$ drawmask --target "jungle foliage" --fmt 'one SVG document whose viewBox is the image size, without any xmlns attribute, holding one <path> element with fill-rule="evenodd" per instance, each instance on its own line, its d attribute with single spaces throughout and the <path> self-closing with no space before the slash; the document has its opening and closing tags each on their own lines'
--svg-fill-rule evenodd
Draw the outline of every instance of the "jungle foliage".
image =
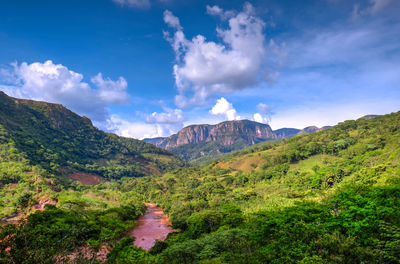
<svg viewBox="0 0 400 264">
<path fill-rule="evenodd" d="M 346 121 L 330 129 L 317 133 L 296 137 L 280 142 L 269 142 L 255 146 L 205 166 L 185 168 L 159 176 L 137 179 L 122 179 L 121 185 L 135 190 L 144 195 L 147 200 L 156 201 L 169 213 L 173 227 L 181 231 L 171 235 L 151 251 L 157 263 L 400 263 L 400 163 L 400 112 L 368 120 Z"/>
<path fill-rule="evenodd" d="M 52 263 L 56 260 L 66 259 L 79 248 L 90 248 L 94 254 L 104 245 L 110 248 L 107 263 L 400 263 L 400 112 L 374 118 L 346 121 L 330 129 L 277 142 L 262 143 L 205 165 L 177 168 L 164 174 L 138 178 L 126 177 L 115 179 L 93 186 L 86 186 L 76 182 L 68 182 L 60 186 L 51 171 L 41 165 L 32 163 L 8 134 L 8 129 L 0 129 L 1 147 L 1 190 L 3 197 L 0 204 L 4 216 L 19 210 L 28 216 L 17 225 L 4 225 L 0 233 L 0 263 Z M 148 253 L 132 245 L 133 238 L 125 237 L 125 232 L 134 226 L 136 217 L 144 213 L 143 201 L 157 202 L 169 214 L 175 233 L 171 233 L 166 241 L 159 241 Z M 45 211 L 35 210 L 31 207 L 44 195 L 57 202 L 55 206 L 47 205 Z M 92 263 L 98 261 L 93 256 L 82 256 L 79 263 Z"/>
</svg>

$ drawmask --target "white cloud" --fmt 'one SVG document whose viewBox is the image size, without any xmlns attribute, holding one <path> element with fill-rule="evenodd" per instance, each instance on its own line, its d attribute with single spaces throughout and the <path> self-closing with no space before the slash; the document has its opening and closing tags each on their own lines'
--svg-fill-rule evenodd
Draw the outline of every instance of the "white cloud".
<svg viewBox="0 0 400 264">
<path fill-rule="evenodd" d="M 230 10 L 226 11 L 223 10 L 223 9 L 216 5 L 212 6 L 207 5 L 206 8 L 206 10 L 207 14 L 215 16 L 218 16 L 223 20 L 227 19 L 234 16 L 234 12 Z"/>
<path fill-rule="evenodd" d="M 166 109 L 166 112 L 162 113 L 153 112 L 152 114 L 148 115 L 147 114 L 146 121 L 147 123 L 160 124 L 180 124 L 184 121 L 184 117 L 183 113 L 181 109 L 173 109 L 175 110 L 170 109 Z"/>
<path fill-rule="evenodd" d="M 163 137 L 168 136 L 175 133 L 182 128 L 182 123 L 153 123 L 135 122 L 131 122 L 121 118 L 117 115 L 111 115 L 110 119 L 108 120 L 107 129 L 114 132 L 120 136 L 137 138 L 138 139 L 158 137 Z"/>
<path fill-rule="evenodd" d="M 110 119 L 108 120 L 107 129 L 114 132 L 119 135 L 125 137 L 131 137 L 139 139 L 157 137 L 162 135 L 162 131 L 155 125 L 141 122 L 130 122 L 121 118 L 117 115 L 111 115 Z"/>
<path fill-rule="evenodd" d="M 164 22 L 169 26 L 173 28 L 178 30 L 182 30 L 182 28 L 180 24 L 179 18 L 178 18 L 172 14 L 173 13 L 168 10 L 165 10 L 164 13 Z"/>
<path fill-rule="evenodd" d="M 253 116 L 254 121 L 261 123 L 266 123 L 269 121 L 267 120 L 259 113 L 255 113 Z"/>
<path fill-rule="evenodd" d="M 123 77 L 119 77 L 118 81 L 113 81 L 109 78 L 103 79 L 102 73 L 98 73 L 98 74 L 90 79 L 92 83 L 99 88 L 98 93 L 99 96 L 104 102 L 112 104 L 121 104 L 125 103 L 126 99 L 128 98 L 128 94 L 126 93 L 127 85 L 127 81 Z"/>
<path fill-rule="evenodd" d="M 113 81 L 108 78 L 103 80 L 101 73 L 92 78 L 92 82 L 100 89 L 94 89 L 87 83 L 83 81 L 83 75 L 70 70 L 66 67 L 60 64 L 55 64 L 50 60 L 43 63 L 36 62 L 31 64 L 24 62 L 19 65 L 13 63 L 13 68 L 6 70 L 8 74 L 6 78 L 1 78 L 0 81 L 8 83 L 10 85 L 2 85 L 0 88 L 11 96 L 45 101 L 55 103 L 59 103 L 82 115 L 85 115 L 97 122 L 102 122 L 106 120 L 108 116 L 106 108 L 109 104 L 118 104 L 123 103 L 127 100 L 128 96 L 126 92 L 127 87 L 127 83 L 125 79 L 121 77 L 116 81 Z"/>
<path fill-rule="evenodd" d="M 259 103 L 257 106 L 257 110 L 260 112 L 254 114 L 253 116 L 253 120 L 260 123 L 269 123 L 271 120 L 271 116 L 270 118 L 271 112 L 271 110 L 269 106 L 263 103 Z"/>
<path fill-rule="evenodd" d="M 149 8 L 150 6 L 150 0 L 111 0 L 114 2 L 123 6 L 125 6 L 137 8 Z"/>
<path fill-rule="evenodd" d="M 178 90 L 178 94 L 175 99 L 175 104 L 179 107 L 189 107 L 195 105 L 203 105 L 209 96 L 215 94 L 227 94 L 234 91 L 253 87 L 261 82 L 268 81 L 271 79 L 270 69 L 266 66 L 267 51 L 266 38 L 263 32 L 265 23 L 254 15 L 254 11 L 252 5 L 246 3 L 243 10 L 228 20 L 229 27 L 227 29 L 217 28 L 217 32 L 222 42 L 218 43 L 211 41 L 207 41 L 204 36 L 198 35 L 191 40 L 186 39 L 178 19 L 169 11 L 164 12 L 164 21 L 175 30 L 172 38 L 169 33 L 165 33 L 165 37 L 171 44 L 176 54 L 177 63 L 173 67 L 176 85 Z M 225 14 L 223 10 L 217 6 L 207 7 L 208 13 L 215 15 Z"/>
<path fill-rule="evenodd" d="M 237 113 L 232 104 L 227 101 L 224 97 L 221 97 L 210 111 L 211 114 L 214 115 L 221 115 L 225 116 L 227 120 L 240 120 L 241 118 Z"/>
<path fill-rule="evenodd" d="M 130 121 L 121 118 L 117 115 L 112 115 L 108 121 L 107 128 L 108 130 L 112 131 L 121 136 L 129 137 L 133 137 L 138 139 L 158 137 L 163 137 L 168 136 L 177 132 L 183 127 L 184 115 L 182 109 L 171 109 L 164 106 L 162 102 L 160 103 L 165 112 L 154 112 L 151 114 L 146 115 L 140 114 L 145 118 L 145 122 L 141 121 Z"/>
</svg>

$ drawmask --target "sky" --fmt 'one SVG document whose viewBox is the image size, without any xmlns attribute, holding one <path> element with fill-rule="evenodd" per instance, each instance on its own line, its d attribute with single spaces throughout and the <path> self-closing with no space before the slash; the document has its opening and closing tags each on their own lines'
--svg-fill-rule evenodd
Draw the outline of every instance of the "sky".
<svg viewBox="0 0 400 264">
<path fill-rule="evenodd" d="M 81 115 L 89 117 L 98 128 L 128 137 L 141 138 L 168 136 L 191 124 L 213 124 L 228 120 L 247 119 L 269 124 L 272 128 L 334 125 L 345 120 L 358 118 L 367 114 L 384 114 L 400 110 L 400 0 L 310 0 L 300 1 L 286 0 L 222 1 L 192 0 L 1 0 L 0 5 L 0 90 L 13 97 L 39 100 L 61 104 Z"/>
</svg>

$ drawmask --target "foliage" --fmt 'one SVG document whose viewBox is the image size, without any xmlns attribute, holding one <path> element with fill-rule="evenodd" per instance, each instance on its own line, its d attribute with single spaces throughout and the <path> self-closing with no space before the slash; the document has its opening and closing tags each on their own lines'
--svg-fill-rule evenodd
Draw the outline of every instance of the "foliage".
<svg viewBox="0 0 400 264">
<path fill-rule="evenodd" d="M 52 173 L 62 174 L 66 171 L 82 171 L 96 174 L 108 179 L 117 179 L 125 176 L 134 177 L 160 173 L 168 169 L 184 165 L 181 161 L 174 157 L 171 153 L 139 140 L 128 138 L 119 137 L 114 134 L 106 133 L 94 127 L 89 119 L 78 115 L 59 105 L 28 100 L 14 99 L 0 92 L 0 123 L 3 133 L 7 133 L 8 137 L 12 138 L 14 146 L 9 151 L 18 151 L 25 154 L 31 165 L 38 165 Z"/>
<path fill-rule="evenodd" d="M 69 131 L 68 143 L 72 154 L 66 156 L 59 151 L 53 152 L 55 145 L 46 145 L 50 151 L 38 152 L 39 161 L 31 160 L 33 154 L 27 145 L 45 141 L 45 136 L 37 132 L 35 126 L 44 129 L 40 122 L 20 131 L 27 135 L 22 137 L 17 127 L 1 119 L 0 134 L 0 205 L 2 217 L 19 211 L 29 216 L 18 225 L 4 225 L 0 233 L 0 263 L 53 263 L 60 256 L 67 257 L 78 248 L 89 247 L 95 252 L 103 245 L 110 246 L 109 263 L 400 263 L 400 254 L 400 112 L 384 116 L 344 122 L 330 129 L 277 142 L 262 143 L 205 165 L 176 168 L 160 175 L 156 173 L 149 177 L 120 177 L 130 176 L 130 159 L 134 146 L 122 148 L 130 144 L 137 146 L 134 141 L 118 142 L 126 140 L 112 135 L 103 135 L 106 142 L 102 141 L 104 153 L 88 153 L 81 144 L 92 145 L 85 135 L 101 135 L 87 131 L 81 134 Z M 136 217 L 144 213 L 143 201 L 157 202 L 169 214 L 173 227 L 179 231 L 169 235 L 165 241 L 157 243 L 149 253 L 132 246 L 133 240 L 124 236 L 126 231 L 134 226 Z M 93 186 L 67 182 L 61 186 L 58 181 L 63 175 L 54 176 L 66 158 L 76 161 L 76 168 L 84 166 L 86 171 L 100 174 L 112 180 Z M 31 207 L 45 197 L 58 202 L 55 207 L 48 204 L 45 211 L 35 210 Z M 135 158 L 154 161 L 163 155 L 140 152 Z M 11 107 L 24 109 L 30 102 L 10 100 Z M 39 104 L 29 108 L 31 119 L 36 108 L 48 106 Z M 34 134 L 38 139 L 33 143 L 24 140 Z M 69 126 L 58 129 L 55 123 L 54 131 L 67 131 Z M 59 138 L 47 131 L 51 135 L 47 140 Z M 51 111 L 40 111 L 50 116 Z M 37 116 L 38 120 L 51 120 Z"/>
</svg>

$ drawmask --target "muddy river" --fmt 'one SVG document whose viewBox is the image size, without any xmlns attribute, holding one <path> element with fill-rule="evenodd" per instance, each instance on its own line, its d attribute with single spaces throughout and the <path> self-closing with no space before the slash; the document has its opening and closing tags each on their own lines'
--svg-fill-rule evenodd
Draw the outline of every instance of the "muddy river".
<svg viewBox="0 0 400 264">
<path fill-rule="evenodd" d="M 136 238 L 134 245 L 143 249 L 148 250 L 154 246 L 156 240 L 164 241 L 169 233 L 174 232 L 169 221 L 168 215 L 164 214 L 163 209 L 159 207 L 154 203 L 144 203 L 147 207 L 146 213 L 138 218 L 138 222 L 134 229 L 129 233 L 130 236 Z"/>
</svg>

